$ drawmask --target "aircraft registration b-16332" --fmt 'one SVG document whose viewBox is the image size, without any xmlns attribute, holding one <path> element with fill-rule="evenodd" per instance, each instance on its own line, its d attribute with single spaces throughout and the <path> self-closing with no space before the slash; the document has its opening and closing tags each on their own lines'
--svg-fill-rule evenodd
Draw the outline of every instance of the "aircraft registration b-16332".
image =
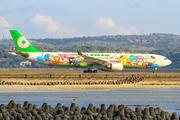
<svg viewBox="0 0 180 120">
<path fill-rule="evenodd" d="M 96 73 L 99 68 L 99 70 L 112 71 L 122 71 L 124 67 L 135 68 L 154 68 L 154 72 L 158 67 L 163 67 L 168 65 L 172 63 L 170 60 L 163 56 L 154 54 L 143 54 L 127 53 L 129 54 L 123 53 L 81 53 L 79 50 L 76 54 L 76 52 L 43 52 L 38 50 L 31 45 L 24 36 L 23 36 L 16 30 L 10 30 L 11 35 L 14 41 L 17 51 L 14 51 L 12 54 L 30 61 L 50 66 L 71 67 L 76 67 L 87 68 L 87 70 L 84 70 L 84 73 Z"/>
</svg>

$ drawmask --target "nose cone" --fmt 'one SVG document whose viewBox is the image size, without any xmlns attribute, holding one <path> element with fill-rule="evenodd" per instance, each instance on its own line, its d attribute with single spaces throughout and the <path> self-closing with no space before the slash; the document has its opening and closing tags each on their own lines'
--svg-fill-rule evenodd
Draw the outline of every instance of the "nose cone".
<svg viewBox="0 0 180 120">
<path fill-rule="evenodd" d="M 172 61 L 168 59 L 169 60 L 165 60 L 165 66 L 167 66 L 171 64 L 172 62 Z"/>
<path fill-rule="evenodd" d="M 171 60 L 167 60 L 167 65 L 169 65 L 173 62 Z"/>
<path fill-rule="evenodd" d="M 159 67 L 164 67 L 169 65 L 173 62 L 171 60 L 167 59 L 168 60 L 161 61 L 158 63 Z"/>
</svg>

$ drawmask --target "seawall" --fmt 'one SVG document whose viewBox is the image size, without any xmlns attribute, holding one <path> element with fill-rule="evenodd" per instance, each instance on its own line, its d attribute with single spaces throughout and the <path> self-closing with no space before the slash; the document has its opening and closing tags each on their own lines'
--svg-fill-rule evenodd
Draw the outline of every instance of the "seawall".
<svg viewBox="0 0 180 120">
<path fill-rule="evenodd" d="M 54 108 L 46 103 L 43 103 L 43 104 L 39 109 L 36 104 L 33 105 L 27 101 L 25 101 L 23 106 L 20 105 L 22 104 L 17 104 L 12 100 L 11 100 L 8 105 L 1 104 L 0 107 L 0 120 L 179 120 L 180 116 L 179 118 L 175 112 L 171 114 L 167 112 L 162 110 L 159 107 L 155 108 L 152 107 L 143 109 L 139 107 L 135 108 L 135 112 L 130 108 L 124 105 L 121 105 L 117 106 L 113 104 L 111 104 L 107 109 L 105 105 L 106 104 L 101 104 L 100 108 L 95 107 L 93 104 L 89 104 L 89 106 L 80 108 L 74 103 L 72 103 L 70 107 L 66 106 L 62 106 L 61 103 L 57 103 L 56 107 Z"/>
</svg>

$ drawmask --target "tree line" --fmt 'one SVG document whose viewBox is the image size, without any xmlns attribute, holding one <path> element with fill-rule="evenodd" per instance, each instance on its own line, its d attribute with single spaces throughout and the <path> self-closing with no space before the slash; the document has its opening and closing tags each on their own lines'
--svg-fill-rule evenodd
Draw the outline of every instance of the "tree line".
<svg viewBox="0 0 180 120">
<path fill-rule="evenodd" d="M 44 44 L 49 44 L 57 46 L 75 46 L 73 45 L 80 46 L 93 46 L 114 47 L 118 48 L 122 47 L 127 48 L 138 48 L 136 49 L 143 47 L 153 48 L 157 49 L 162 48 L 168 48 L 179 47 L 180 45 L 180 35 L 168 34 L 152 33 L 154 34 L 144 35 L 121 35 L 109 36 L 111 35 L 105 36 L 99 36 L 85 37 L 87 36 L 70 38 L 65 38 L 59 39 L 61 38 L 53 39 L 55 38 L 37 39 L 31 39 L 35 44 L 39 43 Z"/>
</svg>

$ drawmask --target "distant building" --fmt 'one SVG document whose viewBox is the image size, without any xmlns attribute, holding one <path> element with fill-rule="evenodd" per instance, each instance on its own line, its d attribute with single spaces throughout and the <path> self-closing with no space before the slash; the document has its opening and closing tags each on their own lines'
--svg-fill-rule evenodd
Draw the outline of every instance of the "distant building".
<svg viewBox="0 0 180 120">
<path fill-rule="evenodd" d="M 22 61 L 21 63 L 20 61 L 20 66 L 24 66 L 28 65 L 31 66 L 31 62 L 29 61 Z"/>
</svg>

